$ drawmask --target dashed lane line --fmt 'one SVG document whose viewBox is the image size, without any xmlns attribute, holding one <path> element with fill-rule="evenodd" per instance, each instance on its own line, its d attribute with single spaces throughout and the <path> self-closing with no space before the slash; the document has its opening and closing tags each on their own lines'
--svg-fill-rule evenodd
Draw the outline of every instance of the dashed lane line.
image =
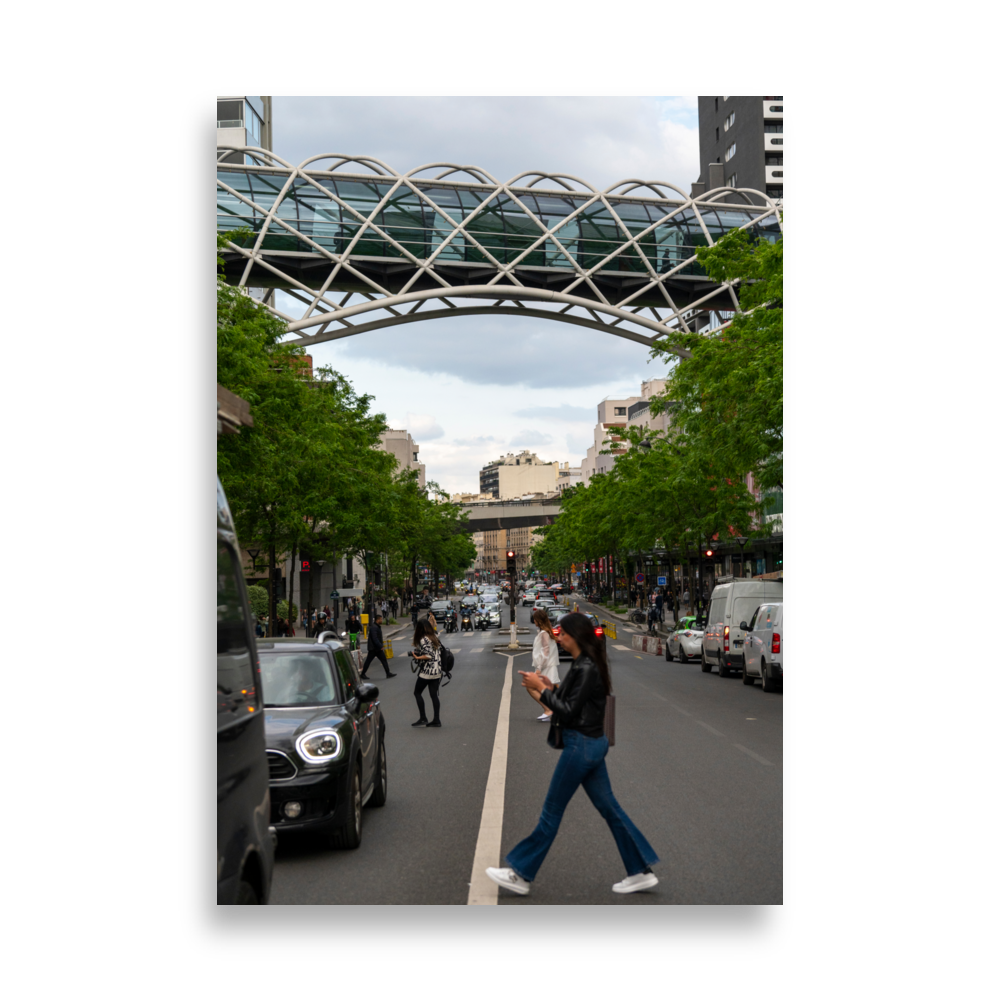
<svg viewBox="0 0 1000 1000">
<path fill-rule="evenodd" d="M 631 651 L 630 647 L 618 644 L 613 644 L 613 648 L 623 651 Z"/>
<path fill-rule="evenodd" d="M 706 723 L 696 719 L 696 723 L 715 735 L 722 737 L 726 736 L 717 730 L 710 726 Z"/>
<path fill-rule="evenodd" d="M 739 744 L 732 744 L 738 749 L 765 766 L 774 766 L 774 764 L 745 747 Z"/>
<path fill-rule="evenodd" d="M 483 652 L 485 647 L 477 647 L 469 650 L 472 653 L 478 653 Z"/>
<path fill-rule="evenodd" d="M 498 887 L 485 873 L 486 867 L 498 865 L 500 858 L 507 763 L 513 660 L 517 654 L 505 654 L 507 661 L 502 690 L 490 769 L 488 776 L 472 870 L 467 905 L 497 905 Z"/>
</svg>

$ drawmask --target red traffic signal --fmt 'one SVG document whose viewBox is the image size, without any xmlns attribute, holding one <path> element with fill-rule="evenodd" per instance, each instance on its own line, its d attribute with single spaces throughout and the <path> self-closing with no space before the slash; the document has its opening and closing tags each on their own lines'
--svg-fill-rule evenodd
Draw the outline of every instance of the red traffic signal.
<svg viewBox="0 0 1000 1000">
<path fill-rule="evenodd" d="M 713 551 L 710 547 L 709 549 L 707 549 L 705 554 L 707 558 L 713 556 Z"/>
<path fill-rule="evenodd" d="M 506 554 L 507 558 L 510 559 L 514 559 L 515 557 L 515 552 L 511 550 L 508 550 Z"/>
</svg>

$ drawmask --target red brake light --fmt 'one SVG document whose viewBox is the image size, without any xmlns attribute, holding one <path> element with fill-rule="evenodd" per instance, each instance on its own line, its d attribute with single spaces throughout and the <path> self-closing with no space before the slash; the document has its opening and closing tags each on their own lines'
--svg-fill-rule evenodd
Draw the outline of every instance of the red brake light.
<svg viewBox="0 0 1000 1000">
<path fill-rule="evenodd" d="M 730 628 L 727 624 L 724 629 L 724 645 L 723 652 L 729 652 L 729 640 Z"/>
<path fill-rule="evenodd" d="M 596 636 L 601 636 L 605 633 L 602 627 L 595 627 L 594 631 Z"/>
<path fill-rule="evenodd" d="M 559 626 L 554 626 L 553 629 L 553 633 L 558 636 L 561 632 L 561 627 Z"/>
<path fill-rule="evenodd" d="M 772 637 L 771 652 L 774 654 L 778 654 L 781 652 L 780 647 L 780 634 L 777 632 L 773 632 Z"/>
</svg>

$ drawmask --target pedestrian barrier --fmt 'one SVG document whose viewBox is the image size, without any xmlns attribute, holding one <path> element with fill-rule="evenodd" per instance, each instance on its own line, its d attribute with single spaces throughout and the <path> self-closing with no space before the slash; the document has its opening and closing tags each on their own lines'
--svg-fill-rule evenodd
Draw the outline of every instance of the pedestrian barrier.
<svg viewBox="0 0 1000 1000">
<path fill-rule="evenodd" d="M 638 651 L 649 653 L 658 656 L 662 655 L 663 651 L 661 639 L 657 636 L 639 635 L 632 635 L 632 648 Z"/>
<path fill-rule="evenodd" d="M 617 627 L 616 623 L 601 620 L 607 638 L 614 640 L 617 640 Z"/>
<path fill-rule="evenodd" d="M 391 659 L 395 657 L 394 656 L 392 641 L 391 639 L 386 639 L 384 643 L 385 652 L 387 659 Z"/>
</svg>

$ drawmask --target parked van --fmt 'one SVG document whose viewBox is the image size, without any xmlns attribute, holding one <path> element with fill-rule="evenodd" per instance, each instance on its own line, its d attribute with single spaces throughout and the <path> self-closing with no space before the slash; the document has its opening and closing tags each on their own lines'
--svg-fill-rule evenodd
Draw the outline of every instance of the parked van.
<svg viewBox="0 0 1000 1000">
<path fill-rule="evenodd" d="M 763 691 L 774 692 L 783 686 L 783 660 L 781 639 L 783 632 L 783 602 L 769 602 L 761 605 L 750 620 L 746 622 L 745 661 L 742 678 L 745 685 L 753 685 L 755 677 L 761 678 Z"/>
<path fill-rule="evenodd" d="M 232 517 L 221 483 L 217 481 L 217 904 L 263 904 L 268 902 L 273 871 L 276 836 L 270 826 L 269 766 L 266 751 L 259 665 L 254 632 Z"/>
<path fill-rule="evenodd" d="M 713 664 L 717 666 L 720 676 L 727 676 L 731 670 L 742 673 L 744 664 L 744 646 L 745 634 L 739 623 L 749 620 L 760 605 L 768 601 L 782 601 L 782 581 L 764 580 L 735 580 L 729 583 L 717 585 L 712 592 L 702 647 L 701 668 L 703 672 L 711 672 Z"/>
</svg>

